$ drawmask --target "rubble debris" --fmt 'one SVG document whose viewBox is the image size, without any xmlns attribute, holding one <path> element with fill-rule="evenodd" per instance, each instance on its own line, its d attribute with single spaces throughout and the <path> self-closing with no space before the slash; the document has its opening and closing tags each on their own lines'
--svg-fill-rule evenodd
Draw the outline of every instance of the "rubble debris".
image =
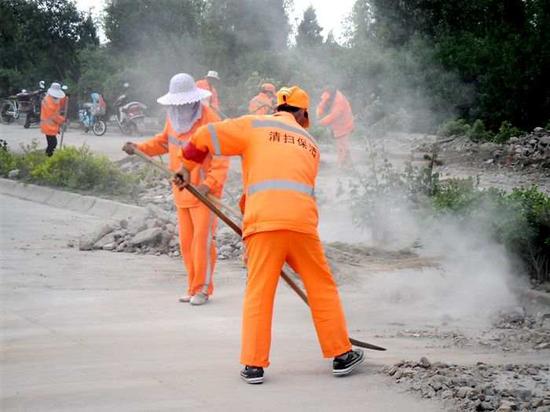
<svg viewBox="0 0 550 412">
<path fill-rule="evenodd" d="M 467 411 L 513 411 L 517 410 L 534 411 L 548 411 L 550 407 L 550 366 L 541 364 L 510 364 L 497 366 L 479 362 L 475 365 L 469 366 L 432 362 L 423 356 L 418 362 L 412 361 L 401 361 L 390 367 L 385 367 L 383 371 L 397 383 L 407 385 L 410 390 L 417 393 L 423 398 L 443 400 L 446 410 Z"/>
<path fill-rule="evenodd" d="M 474 142 L 464 136 L 435 142 L 440 152 L 452 152 L 461 153 L 463 157 L 476 158 L 488 167 L 501 166 L 516 169 L 550 169 L 550 131 L 537 127 L 531 132 L 519 137 L 511 137 L 505 144 L 499 144 L 492 142 L 486 142 L 480 143 Z M 421 151 L 433 151 L 432 147 L 425 142 L 416 148 Z"/>
</svg>

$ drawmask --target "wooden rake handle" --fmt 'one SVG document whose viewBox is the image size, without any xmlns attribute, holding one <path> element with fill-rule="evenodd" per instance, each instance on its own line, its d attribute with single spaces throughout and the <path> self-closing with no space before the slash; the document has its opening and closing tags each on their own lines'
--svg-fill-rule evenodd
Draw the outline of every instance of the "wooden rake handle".
<svg viewBox="0 0 550 412">
<path fill-rule="evenodd" d="M 225 214 L 215 205 L 213 200 L 222 207 L 227 207 L 216 198 L 209 196 L 205 196 L 201 193 L 191 184 L 186 184 L 185 188 L 233 230 L 238 235 L 242 238 L 242 231 L 241 227 Z M 309 306 L 308 300 L 306 295 L 302 290 L 291 278 L 284 270 L 281 270 L 281 276 L 288 285 L 301 299 L 305 304 Z M 174 174 L 162 164 L 153 159 L 137 149 L 135 149 L 135 154 L 144 160 L 155 166 L 169 176 L 172 177 Z M 358 340 L 353 338 L 349 338 L 351 344 L 355 346 L 378 351 L 385 351 L 386 349 L 382 347 Z"/>
</svg>

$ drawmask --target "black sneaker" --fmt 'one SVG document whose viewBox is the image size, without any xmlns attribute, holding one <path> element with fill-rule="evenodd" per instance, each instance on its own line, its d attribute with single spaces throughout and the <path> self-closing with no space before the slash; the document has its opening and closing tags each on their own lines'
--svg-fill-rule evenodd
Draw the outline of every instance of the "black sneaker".
<svg viewBox="0 0 550 412">
<path fill-rule="evenodd" d="M 263 379 L 264 371 L 262 367 L 246 366 L 241 370 L 240 375 L 243 380 L 250 384 L 259 384 L 263 383 Z"/>
<path fill-rule="evenodd" d="M 333 363 L 333 376 L 345 376 L 351 373 L 355 367 L 363 363 L 365 357 L 364 352 L 360 349 L 356 349 L 348 352 L 344 354 L 334 358 Z"/>
</svg>

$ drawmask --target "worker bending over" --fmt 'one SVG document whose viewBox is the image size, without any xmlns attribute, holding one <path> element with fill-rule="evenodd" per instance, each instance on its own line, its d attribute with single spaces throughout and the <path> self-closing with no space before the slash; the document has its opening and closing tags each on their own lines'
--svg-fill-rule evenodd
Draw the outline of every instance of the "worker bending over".
<svg viewBox="0 0 550 412">
<path fill-rule="evenodd" d="M 317 116 L 321 125 L 331 129 L 332 136 L 336 139 L 337 147 L 337 154 L 338 164 L 342 167 L 348 165 L 350 160 L 349 151 L 349 138 L 354 128 L 354 121 L 350 103 L 340 91 L 333 87 L 326 87 L 322 95 L 320 103 L 317 108 Z"/>
<path fill-rule="evenodd" d="M 180 247 L 182 258 L 188 274 L 187 293 L 178 300 L 182 302 L 189 302 L 193 305 L 201 305 L 207 302 L 213 291 L 213 276 L 217 255 L 215 239 L 217 220 L 214 214 L 187 191 L 181 191 L 173 187 L 174 200 L 177 210 Z M 189 74 L 181 73 L 172 77 L 168 93 L 158 99 L 157 102 L 168 107 L 167 117 L 163 131 L 149 140 L 139 144 L 129 142 L 124 145 L 123 150 L 132 155 L 136 148 L 150 156 L 155 156 L 169 153 L 169 169 L 175 172 L 182 168 L 179 153 L 199 127 L 220 120 L 217 114 L 200 101 L 210 96 L 210 92 L 196 87 L 194 80 Z M 227 158 L 209 155 L 202 158 L 201 163 L 191 172 L 190 180 L 201 193 L 221 197 L 229 165 Z"/>
<path fill-rule="evenodd" d="M 263 83 L 260 87 L 260 92 L 254 97 L 250 100 L 248 108 L 249 113 L 258 115 L 267 114 L 274 114 L 276 107 L 276 90 L 274 85 L 270 83 Z"/>
<path fill-rule="evenodd" d="M 305 130 L 309 125 L 308 113 L 309 97 L 302 89 L 295 87 L 283 88 L 277 93 L 277 112 L 273 115 L 248 115 L 199 128 L 182 151 L 183 166 L 173 181 L 183 189 L 197 168 L 210 155 L 241 156 L 245 194 L 243 225 L 243 236 L 246 247 L 248 274 L 243 311 L 241 363 L 245 366 L 240 375 L 248 383 L 263 383 L 264 368 L 269 365 L 273 303 L 281 270 L 286 261 L 298 274 L 304 282 L 315 327 L 323 355 L 333 359 L 333 374 L 337 376 L 347 375 L 363 361 L 364 355 L 361 350 L 352 350 L 343 310 L 336 285 L 329 268 L 317 230 L 318 216 L 314 189 L 320 161 L 319 147 L 313 137 Z"/>
</svg>

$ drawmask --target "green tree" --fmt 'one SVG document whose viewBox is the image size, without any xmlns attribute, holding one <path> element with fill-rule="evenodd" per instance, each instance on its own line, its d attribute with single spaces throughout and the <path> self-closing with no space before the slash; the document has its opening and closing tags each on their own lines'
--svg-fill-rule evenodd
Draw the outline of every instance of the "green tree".
<svg viewBox="0 0 550 412">
<path fill-rule="evenodd" d="M 322 30 L 321 26 L 318 23 L 316 13 L 314 7 L 310 6 L 304 11 L 302 20 L 299 24 L 296 39 L 296 45 L 300 48 L 312 48 L 320 46 L 323 42 L 323 38 L 321 34 Z"/>
<path fill-rule="evenodd" d="M 99 43 L 95 26 L 90 16 L 78 12 L 74 3 L 68 0 L 1 0 L 0 9 L 0 93 L 5 94 L 24 87 L 30 88 L 40 80 L 76 81 L 79 76 L 80 65 L 77 57 L 79 49 Z"/>
</svg>

